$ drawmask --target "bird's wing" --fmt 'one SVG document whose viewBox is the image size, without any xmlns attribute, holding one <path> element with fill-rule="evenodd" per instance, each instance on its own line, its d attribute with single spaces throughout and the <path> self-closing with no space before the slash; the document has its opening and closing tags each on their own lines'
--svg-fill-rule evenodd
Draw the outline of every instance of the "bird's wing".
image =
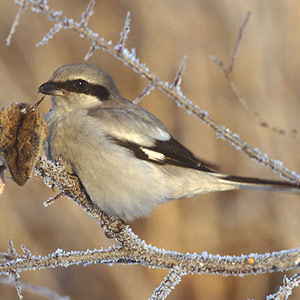
<svg viewBox="0 0 300 300">
<path fill-rule="evenodd" d="M 212 172 L 208 167 L 210 165 L 201 161 L 190 151 L 173 138 L 168 132 L 165 126 L 154 116 L 139 107 L 132 110 L 130 106 L 125 109 L 119 108 L 93 109 L 89 111 L 88 115 L 97 119 L 101 123 L 101 127 L 105 132 L 108 138 L 120 146 L 129 150 L 136 158 L 148 161 L 156 164 L 165 165 L 174 165 L 203 171 Z"/>
<path fill-rule="evenodd" d="M 144 146 L 131 142 L 122 139 L 118 139 L 111 137 L 117 144 L 130 150 L 137 158 L 145 160 L 154 163 L 162 165 L 170 165 L 177 166 L 199 170 L 208 172 L 212 172 L 205 163 L 196 158 L 193 153 L 183 146 L 171 136 L 169 140 L 164 141 L 154 140 L 154 144 L 151 146 Z"/>
</svg>

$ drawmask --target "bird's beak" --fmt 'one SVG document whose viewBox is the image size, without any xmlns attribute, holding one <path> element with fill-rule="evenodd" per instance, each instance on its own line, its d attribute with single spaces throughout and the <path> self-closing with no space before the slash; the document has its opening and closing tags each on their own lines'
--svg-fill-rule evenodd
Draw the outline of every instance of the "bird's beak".
<svg viewBox="0 0 300 300">
<path fill-rule="evenodd" d="M 61 96 L 65 95 L 64 94 L 63 91 L 56 82 L 52 81 L 49 81 L 44 83 L 38 88 L 38 92 L 46 95 Z"/>
</svg>

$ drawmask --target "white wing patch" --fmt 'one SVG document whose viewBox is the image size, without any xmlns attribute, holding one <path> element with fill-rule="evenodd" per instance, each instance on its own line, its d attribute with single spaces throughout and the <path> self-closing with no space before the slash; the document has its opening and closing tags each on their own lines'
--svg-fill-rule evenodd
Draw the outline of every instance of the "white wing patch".
<svg viewBox="0 0 300 300">
<path fill-rule="evenodd" d="M 143 147 L 140 147 L 141 150 L 147 155 L 149 159 L 157 161 L 163 161 L 165 159 L 165 155 L 159 152 L 147 149 Z"/>
<path fill-rule="evenodd" d="M 158 134 L 153 135 L 151 135 L 155 138 L 161 141 L 167 141 L 171 138 L 170 134 L 166 131 L 160 128 L 156 128 Z"/>
</svg>

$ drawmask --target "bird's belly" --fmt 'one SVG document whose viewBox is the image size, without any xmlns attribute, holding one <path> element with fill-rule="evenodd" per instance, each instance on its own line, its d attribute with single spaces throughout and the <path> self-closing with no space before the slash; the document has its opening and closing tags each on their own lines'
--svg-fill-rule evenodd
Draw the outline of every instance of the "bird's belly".
<svg viewBox="0 0 300 300">
<path fill-rule="evenodd" d="M 90 198 L 101 210 L 111 215 L 116 215 L 126 220 L 130 220 L 148 215 L 154 207 L 166 201 L 169 193 L 168 189 L 167 178 L 164 173 L 154 164 L 134 158 L 131 153 L 110 141 L 98 132 L 96 136 L 91 137 L 91 133 L 80 130 L 64 130 L 57 128 L 51 139 L 51 150 L 53 159 L 56 160 L 62 158 L 71 165 L 73 171 L 79 178 Z"/>
</svg>

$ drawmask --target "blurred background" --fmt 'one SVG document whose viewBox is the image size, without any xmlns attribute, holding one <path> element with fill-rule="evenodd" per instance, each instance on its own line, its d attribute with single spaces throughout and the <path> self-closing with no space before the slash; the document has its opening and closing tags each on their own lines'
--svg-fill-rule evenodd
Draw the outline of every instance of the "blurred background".
<svg viewBox="0 0 300 300">
<path fill-rule="evenodd" d="M 172 82 L 183 56 L 188 56 L 181 89 L 192 101 L 218 121 L 240 135 L 247 143 L 273 158 L 281 161 L 290 169 L 300 173 L 298 155 L 299 139 L 276 134 L 258 126 L 257 122 L 238 104 L 220 70 L 208 57 L 211 53 L 225 63 L 229 63 L 238 32 L 247 11 L 253 11 L 240 46 L 233 74 L 236 83 L 243 97 L 269 122 L 281 128 L 299 128 L 300 96 L 300 57 L 299 53 L 300 37 L 298 30 L 300 22 L 300 5 L 297 1 L 261 0 L 248 1 L 194 0 L 183 1 L 133 0 L 97 0 L 94 13 L 89 22 L 90 28 L 106 39 L 117 43 L 128 10 L 132 14 L 131 30 L 126 47 L 136 47 L 137 57 L 163 80 Z M 300 244 L 299 229 L 299 195 L 253 191 L 237 191 L 210 194 L 188 199 L 174 201 L 159 207 L 147 218 L 131 223 L 133 230 L 148 243 L 165 249 L 190 252 L 237 255 L 255 252 L 263 253 L 296 247 Z M 0 200 L 0 252 L 7 251 L 7 238 L 12 238 L 18 251 L 22 243 L 35 254 L 45 255 L 59 248 L 66 250 L 82 250 L 109 246 L 113 241 L 107 239 L 97 224 L 69 199 L 63 198 L 45 209 L 42 202 L 54 194 L 36 175 L 22 189 L 11 181 L 7 172 L 6 188 Z M 40 84 L 48 80 L 53 71 L 63 64 L 81 62 L 90 45 L 89 41 L 81 39 L 75 32 L 62 30 L 44 46 L 34 47 L 54 24 L 44 15 L 26 11 L 13 37 L 11 46 L 6 46 L 6 38 L 19 7 L 9 0 L 0 2 L 0 53 L 1 107 L 17 100 L 33 103 L 40 98 L 36 91 Z M 168 272 L 161 270 L 149 269 L 142 266 L 121 266 L 91 265 L 21 273 L 22 281 L 49 287 L 62 295 L 68 295 L 75 299 L 147 299 Z M 215 132 L 177 106 L 173 101 L 156 89 L 141 102 L 142 106 L 163 120 L 174 137 L 190 149 L 199 157 L 217 164 L 223 173 L 278 179 L 278 175 L 252 161 L 244 154 L 236 151 L 229 143 L 216 138 Z M 282 283 L 283 273 L 240 278 L 203 275 L 186 276 L 168 299 L 261 299 L 277 290 Z M 138 96 L 148 82 L 108 54 L 98 50 L 88 62 L 99 66 L 110 73 L 124 96 L 132 100 Z M 89 1 L 70 0 L 66 1 L 49 0 L 49 5 L 56 10 L 62 10 L 66 16 L 78 20 Z M 15 288 L 0 285 L 0 299 L 17 299 Z M 49 97 L 39 108 L 44 115 L 50 108 Z M 289 299 L 299 299 L 300 291 L 298 287 Z M 42 299 L 24 292 L 25 299 Z"/>
</svg>

